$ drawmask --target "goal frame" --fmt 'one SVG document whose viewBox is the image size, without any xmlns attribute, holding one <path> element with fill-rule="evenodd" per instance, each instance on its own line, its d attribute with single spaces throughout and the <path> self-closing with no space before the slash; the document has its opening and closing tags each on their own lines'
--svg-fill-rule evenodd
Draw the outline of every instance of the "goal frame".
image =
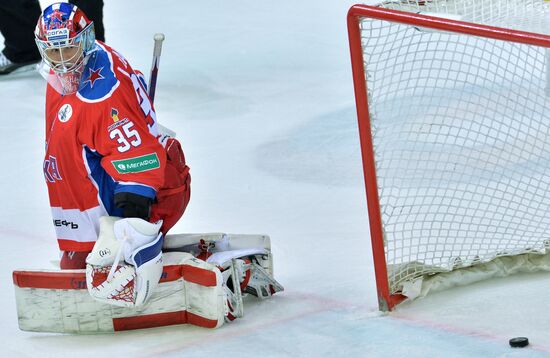
<svg viewBox="0 0 550 358">
<path fill-rule="evenodd" d="M 363 53 L 361 42 L 360 18 L 368 18 L 416 26 L 450 32 L 499 40 L 550 48 L 550 36 L 546 35 L 478 24 L 378 7 L 358 4 L 351 7 L 347 15 L 347 23 L 358 124 L 363 170 L 368 212 L 379 309 L 383 311 L 390 311 L 407 297 L 399 294 L 390 294 L 380 206 L 370 120 L 368 105 L 367 85 Z"/>
</svg>

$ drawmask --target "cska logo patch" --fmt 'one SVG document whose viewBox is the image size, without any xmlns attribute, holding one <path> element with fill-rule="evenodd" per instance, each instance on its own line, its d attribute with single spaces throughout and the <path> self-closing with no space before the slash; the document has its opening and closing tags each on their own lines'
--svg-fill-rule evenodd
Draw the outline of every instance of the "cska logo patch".
<svg viewBox="0 0 550 358">
<path fill-rule="evenodd" d="M 49 155 L 47 159 L 44 160 L 43 167 L 44 175 L 46 180 L 51 183 L 55 182 L 56 180 L 60 181 L 62 179 L 57 162 L 56 157 Z"/>
<path fill-rule="evenodd" d="M 52 12 L 49 16 L 49 18 L 55 22 L 63 23 L 63 18 L 65 15 L 65 13 L 64 13 L 58 9 L 56 9 L 52 11 Z"/>
<path fill-rule="evenodd" d="M 63 105 L 62 105 L 58 112 L 58 117 L 59 121 L 64 123 L 68 121 L 71 117 L 73 112 L 72 108 L 70 104 L 65 104 Z"/>
<path fill-rule="evenodd" d="M 101 72 L 103 69 L 103 67 L 102 67 L 95 70 L 91 68 L 89 69 L 89 73 L 88 78 L 83 82 L 86 83 L 90 83 L 90 88 L 93 88 L 94 85 L 97 80 L 100 80 L 105 78 L 101 73 Z"/>
</svg>

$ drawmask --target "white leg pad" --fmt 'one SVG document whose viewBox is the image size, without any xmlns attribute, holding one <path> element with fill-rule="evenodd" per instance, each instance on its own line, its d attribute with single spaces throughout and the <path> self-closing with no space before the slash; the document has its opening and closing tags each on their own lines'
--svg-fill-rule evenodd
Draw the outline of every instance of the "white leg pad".
<svg viewBox="0 0 550 358">
<path fill-rule="evenodd" d="M 223 287 L 223 280 L 220 270 L 213 265 L 197 259 L 190 254 L 179 252 L 164 253 L 164 268 L 159 285 L 148 301 L 142 307 L 118 307 L 96 301 L 87 293 L 85 270 L 61 270 L 40 271 L 18 270 L 13 273 L 19 322 L 20 329 L 27 331 L 73 333 L 88 333 L 109 332 L 181 324 L 189 324 L 215 329 L 223 324 L 228 311 L 226 293 Z"/>
</svg>

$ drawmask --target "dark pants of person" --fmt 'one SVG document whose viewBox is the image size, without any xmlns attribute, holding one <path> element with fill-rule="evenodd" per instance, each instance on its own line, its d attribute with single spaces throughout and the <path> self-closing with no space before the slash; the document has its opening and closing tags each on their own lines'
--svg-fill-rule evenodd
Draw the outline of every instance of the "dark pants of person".
<svg viewBox="0 0 550 358">
<path fill-rule="evenodd" d="M 3 53 L 9 60 L 15 63 L 20 63 L 31 62 L 40 60 L 40 55 L 37 49 L 34 39 L 34 29 L 41 12 L 40 4 L 38 0 L 0 0 L 0 31 L 5 40 L 5 46 Z"/>
<path fill-rule="evenodd" d="M 5 40 L 3 54 L 11 61 L 15 63 L 21 63 L 32 62 L 40 60 L 40 56 L 34 40 L 34 30 L 38 19 L 41 14 L 40 4 L 38 0 L 0 0 L 0 31 Z M 70 2 L 81 8 L 90 20 L 94 21 L 94 25 L 97 39 L 104 42 L 103 9 L 103 0 L 71 0 Z"/>
<path fill-rule="evenodd" d="M 105 42 L 104 28 L 103 21 L 103 0 L 70 0 L 69 2 L 75 5 L 83 11 L 90 20 L 94 22 L 95 35 L 96 39 Z"/>
</svg>

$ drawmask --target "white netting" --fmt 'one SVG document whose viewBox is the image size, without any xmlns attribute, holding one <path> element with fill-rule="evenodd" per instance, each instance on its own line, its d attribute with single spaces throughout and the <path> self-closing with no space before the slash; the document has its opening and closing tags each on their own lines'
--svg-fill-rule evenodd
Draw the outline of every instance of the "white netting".
<svg viewBox="0 0 550 358">
<path fill-rule="evenodd" d="M 117 286 L 109 287 L 111 290 L 110 295 L 105 298 L 108 300 L 125 302 L 130 303 L 134 303 L 135 277 L 129 281 L 127 281 L 124 285 L 119 287 Z M 112 266 L 94 266 L 91 273 L 92 277 L 92 281 L 91 283 L 93 287 L 98 287 L 106 284 L 107 279 Z M 117 266 L 116 273 L 122 266 Z"/>
<path fill-rule="evenodd" d="M 550 12 L 548 5 L 549 1 L 539 0 L 454 0 L 444 1 L 446 0 L 423 1 L 401 0 L 403 1 L 387 2 L 381 5 L 385 8 L 419 13 L 429 12 L 461 15 L 461 21 L 465 21 L 492 26 L 532 32 L 546 34 L 550 34 L 550 21 L 547 17 Z"/>
<path fill-rule="evenodd" d="M 403 284 L 421 276 L 490 261 L 497 257 L 533 252 L 545 254 L 550 238 L 550 99 L 546 94 L 547 49 L 538 47 L 470 36 L 423 30 L 414 26 L 364 18 L 361 23 L 362 38 L 378 185 L 391 294 L 400 292 Z M 550 34 L 550 4 L 541 0 L 509 1 L 476 0 L 419 2 L 407 1 L 382 4 L 387 8 L 417 12 L 457 14 L 465 21 L 540 33 Z"/>
</svg>

